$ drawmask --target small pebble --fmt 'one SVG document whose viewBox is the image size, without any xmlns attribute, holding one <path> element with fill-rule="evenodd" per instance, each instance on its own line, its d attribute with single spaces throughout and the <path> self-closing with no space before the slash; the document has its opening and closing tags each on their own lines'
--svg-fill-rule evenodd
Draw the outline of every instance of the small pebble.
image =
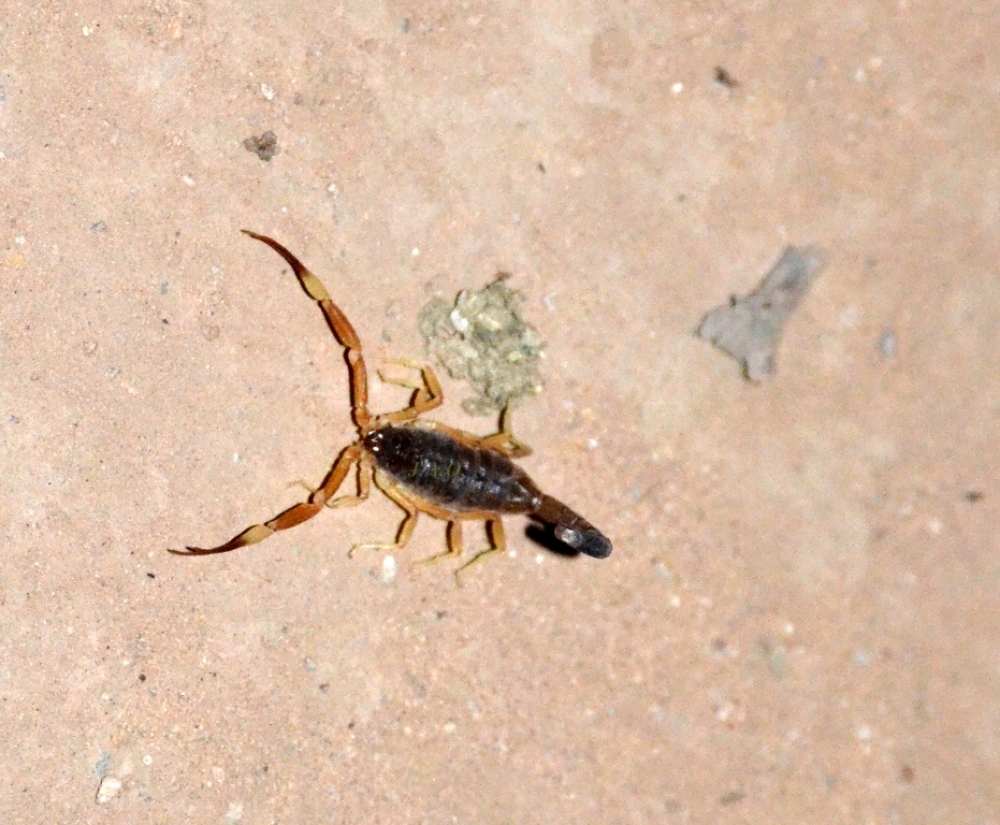
<svg viewBox="0 0 1000 825">
<path fill-rule="evenodd" d="M 381 579 L 383 583 L 388 584 L 394 583 L 398 574 L 398 565 L 393 555 L 386 555 L 383 560 L 381 572 Z"/>
<path fill-rule="evenodd" d="M 122 782 L 115 777 L 110 776 L 106 776 L 101 781 L 96 797 L 98 804 L 106 804 L 118 795 L 122 787 Z"/>
</svg>

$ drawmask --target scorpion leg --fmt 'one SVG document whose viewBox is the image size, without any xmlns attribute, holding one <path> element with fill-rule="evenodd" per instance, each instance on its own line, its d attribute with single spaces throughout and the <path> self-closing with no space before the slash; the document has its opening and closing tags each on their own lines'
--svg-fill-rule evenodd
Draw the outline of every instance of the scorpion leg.
<svg viewBox="0 0 1000 825">
<path fill-rule="evenodd" d="M 347 556 L 352 557 L 357 551 L 380 550 L 392 552 L 401 549 L 409 542 L 418 519 L 418 510 L 404 494 L 389 484 L 384 483 L 379 485 L 385 494 L 402 509 L 407 513 L 398 530 L 396 541 L 391 543 L 374 543 L 354 544 Z"/>
<path fill-rule="evenodd" d="M 489 519 L 485 525 L 490 538 L 491 547 L 475 556 L 455 571 L 456 580 L 470 568 L 491 556 L 502 553 L 506 550 L 506 539 L 502 519 Z"/>
<path fill-rule="evenodd" d="M 514 437 L 511 427 L 511 410 L 509 405 L 504 408 L 500 418 L 500 428 L 499 432 L 481 439 L 479 446 L 495 450 L 511 458 L 522 458 L 532 454 L 532 448 L 524 444 Z"/>
<path fill-rule="evenodd" d="M 321 511 L 329 498 L 341 485 L 350 469 L 361 457 L 362 445 L 358 441 L 343 451 L 328 475 L 322 487 L 312 494 L 307 501 L 293 506 L 266 523 L 252 526 L 226 543 L 215 548 L 203 548 L 189 547 L 184 551 L 171 550 L 172 553 L 184 555 L 208 555 L 222 553 L 258 543 L 268 538 L 276 532 L 294 527 L 313 517 Z M 344 497 L 345 507 L 363 500 L 363 495 Z"/>
<path fill-rule="evenodd" d="M 352 507 L 366 500 L 370 496 L 371 478 L 371 470 L 366 455 L 363 451 L 357 465 L 357 494 L 343 496 L 325 502 L 325 506 L 332 508 Z"/>
<path fill-rule="evenodd" d="M 442 552 L 416 562 L 415 565 L 423 566 L 436 564 L 448 558 L 460 556 L 464 551 L 464 545 L 462 523 L 456 519 L 448 522 L 446 529 L 447 545 L 448 549 Z"/>
<path fill-rule="evenodd" d="M 506 540 L 503 525 L 501 519 L 488 519 L 485 524 L 490 541 L 490 547 L 479 553 L 455 571 L 456 581 L 461 585 L 461 575 L 469 568 L 490 556 L 506 551 Z M 447 532 L 448 551 L 433 556 L 416 563 L 422 565 L 435 564 L 446 559 L 460 556 L 464 551 L 462 521 L 454 520 L 448 523 Z"/>
<path fill-rule="evenodd" d="M 416 418 L 427 411 L 437 408 L 443 403 L 443 391 L 436 375 L 431 367 L 408 359 L 390 359 L 389 363 L 395 363 L 419 371 L 422 381 L 418 383 L 384 375 L 380 370 L 379 375 L 384 382 L 409 388 L 415 391 L 409 406 L 399 411 L 378 416 L 377 426 L 405 422 Z"/>
<path fill-rule="evenodd" d="M 334 303 L 322 282 L 292 253 L 280 243 L 269 237 L 246 230 L 241 230 L 247 235 L 269 246 L 285 259 L 291 267 L 307 294 L 319 304 L 338 342 L 345 347 L 350 376 L 353 418 L 358 427 L 364 430 L 370 427 L 373 418 L 368 410 L 367 374 L 360 341 L 355 330 L 343 312 Z"/>
</svg>

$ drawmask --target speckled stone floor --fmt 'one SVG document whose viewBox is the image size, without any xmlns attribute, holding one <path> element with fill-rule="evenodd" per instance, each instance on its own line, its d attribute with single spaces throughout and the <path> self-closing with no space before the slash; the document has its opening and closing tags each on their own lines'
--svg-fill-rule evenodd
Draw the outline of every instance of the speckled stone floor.
<svg viewBox="0 0 1000 825">
<path fill-rule="evenodd" d="M 989 3 L 533 3 L 81 2 L 6 1 L 0 8 L 0 502 L 0 818 L 5 822 L 444 823 L 1000 823 L 1000 556 L 997 552 L 1000 286 L 1000 7 Z M 279 238 L 320 275 L 358 330 L 373 369 L 389 357 L 420 358 L 419 307 L 508 270 L 546 344 L 545 390 L 517 411 L 515 434 L 536 449 L 522 464 L 538 482 L 602 528 L 616 545 L 607 561 L 555 555 L 508 519 L 509 550 L 456 587 L 448 565 L 411 567 L 444 547 L 443 524 L 424 518 L 389 576 L 378 554 L 346 557 L 352 542 L 391 539 L 401 512 L 381 495 L 224 557 L 178 558 L 168 548 L 215 544 L 297 502 L 353 437 L 343 353 L 280 259 L 238 232 L 244 227 Z M 755 287 L 786 245 L 816 244 L 828 263 L 785 329 L 774 376 L 756 387 L 694 331 L 706 311 Z M 466 388 L 448 380 L 439 420 L 483 434 L 497 423 L 461 411 Z M 401 407 L 406 392 L 372 378 L 373 409 Z M 487 541 L 467 528 L 470 550 Z"/>
</svg>

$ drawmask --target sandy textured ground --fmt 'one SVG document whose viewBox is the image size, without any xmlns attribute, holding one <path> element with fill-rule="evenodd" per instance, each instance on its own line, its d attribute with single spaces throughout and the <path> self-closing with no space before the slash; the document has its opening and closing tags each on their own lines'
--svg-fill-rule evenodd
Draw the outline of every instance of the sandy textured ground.
<svg viewBox="0 0 1000 825">
<path fill-rule="evenodd" d="M 1000 556 L 997 552 L 1000 287 L 1000 10 L 992 2 L 584 3 L 35 2 L 7 0 L 0 7 L 0 532 L 0 818 L 5 822 L 242 823 L 1000 823 Z M 347 559 L 351 542 L 391 538 L 400 514 L 382 495 L 351 511 L 329 512 L 254 549 L 200 560 L 168 555 L 167 548 L 218 542 L 294 503 L 352 437 L 343 358 L 317 311 L 274 253 L 237 233 L 243 226 L 281 238 L 322 276 L 362 335 L 370 361 L 421 354 L 415 316 L 425 302 L 509 270 L 547 344 L 546 390 L 517 414 L 517 433 L 537 451 L 522 463 L 540 483 L 604 529 L 616 545 L 608 561 L 553 555 L 509 520 L 510 552 L 455 586 L 448 566 L 413 569 L 409 562 L 442 550 L 443 525 L 423 519 L 391 585 L 376 554 Z M 725 356 L 692 334 L 705 311 L 757 285 L 786 244 L 817 243 L 829 261 L 787 329 L 774 378 L 752 387 Z M 462 414 L 463 387 L 450 381 L 440 420 L 482 433 L 495 423 Z M 281 152 L 265 163 L 242 142 L 273 130 Z M 381 411 L 403 405 L 404 392 L 374 383 L 371 403 Z"/>
</svg>

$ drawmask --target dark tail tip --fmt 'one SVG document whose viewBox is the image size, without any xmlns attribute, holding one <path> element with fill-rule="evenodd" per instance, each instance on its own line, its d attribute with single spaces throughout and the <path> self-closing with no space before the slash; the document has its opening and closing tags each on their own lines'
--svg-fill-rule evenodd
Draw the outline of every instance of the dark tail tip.
<svg viewBox="0 0 1000 825">
<path fill-rule="evenodd" d="M 607 558 L 612 553 L 612 546 L 609 540 L 595 528 L 588 525 L 589 529 L 584 530 L 557 525 L 554 529 L 554 534 L 562 542 L 584 554 L 599 559 Z"/>
<path fill-rule="evenodd" d="M 608 558 L 612 551 L 612 544 L 603 534 L 587 521 L 560 502 L 543 494 L 541 504 L 534 514 L 538 518 L 553 525 L 555 538 L 577 551 L 598 559 Z"/>
</svg>

